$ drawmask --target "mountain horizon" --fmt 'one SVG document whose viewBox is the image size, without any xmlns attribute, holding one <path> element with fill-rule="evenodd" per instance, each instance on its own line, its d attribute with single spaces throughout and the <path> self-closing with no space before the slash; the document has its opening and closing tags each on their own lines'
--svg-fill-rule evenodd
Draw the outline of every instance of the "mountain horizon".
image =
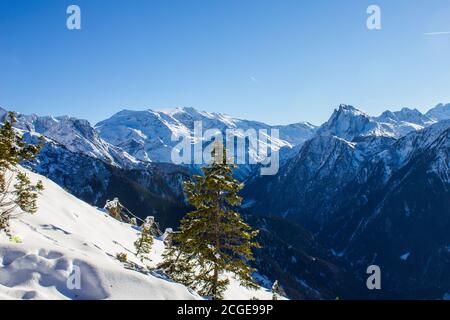
<svg viewBox="0 0 450 320">
<path fill-rule="evenodd" d="M 99 123 L 121 112 L 143 112 L 147 111 L 165 113 L 167 114 L 176 113 L 176 111 L 191 110 L 197 112 L 202 112 L 206 114 L 217 115 L 222 115 L 239 120 L 251 120 L 248 118 L 235 117 L 227 113 L 216 112 L 212 112 L 193 107 L 185 107 L 179 106 L 177 107 L 152 107 L 141 109 L 123 108 L 103 120 L 95 122 L 88 119 L 78 117 L 74 115 L 63 114 L 59 115 L 41 114 L 33 113 L 28 115 L 34 115 L 40 117 L 64 118 L 65 117 L 88 121 L 94 127 Z M 417 107 L 405 107 L 389 108 L 377 115 L 369 115 L 373 117 L 382 117 L 387 112 L 400 112 L 405 110 L 416 111 L 424 115 L 432 116 L 433 113 L 439 118 L 439 112 L 446 113 L 449 108 L 450 103 L 443 103 L 441 102 L 432 107 L 428 107 L 429 109 L 424 113 L 418 110 Z M 319 126 L 325 122 L 318 124 L 314 124 L 306 119 L 300 120 L 284 124 L 269 124 L 272 126 L 285 126 L 300 123 L 310 124 L 314 126 Z M 350 104 L 342 103 L 333 107 L 335 112 L 341 106 L 350 106 L 358 110 L 363 110 L 357 108 Z M 6 106 L 0 106 L 0 110 L 7 111 L 15 111 L 15 108 Z M 253 121 L 268 124 L 263 121 Z M 18 112 L 18 114 L 26 115 L 27 114 Z"/>
</svg>

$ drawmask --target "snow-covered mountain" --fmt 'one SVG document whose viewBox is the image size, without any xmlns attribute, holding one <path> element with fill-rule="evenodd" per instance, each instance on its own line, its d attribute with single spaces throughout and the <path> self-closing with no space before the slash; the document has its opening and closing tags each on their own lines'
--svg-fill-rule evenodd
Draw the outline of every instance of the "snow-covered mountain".
<svg viewBox="0 0 450 320">
<path fill-rule="evenodd" d="M 131 168 L 136 166 L 140 163 L 123 150 L 112 145 L 101 139 L 96 130 L 92 127 L 88 121 L 66 116 L 57 117 L 17 114 L 17 120 L 15 127 L 29 133 L 42 135 L 46 138 L 54 141 L 62 145 L 70 151 L 83 154 L 87 156 L 101 160 L 112 165 Z M 0 108 L 0 121 L 3 122 L 6 114 L 6 110 Z"/>
<path fill-rule="evenodd" d="M 410 109 L 405 107 L 398 111 L 390 112 L 392 111 L 386 111 L 382 113 L 382 115 L 375 119 L 381 121 L 398 123 L 397 124 L 401 125 L 403 123 L 410 123 L 423 126 L 427 126 L 433 123 L 434 121 L 426 115 L 422 114 L 419 110 L 415 109 Z"/>
<path fill-rule="evenodd" d="M 164 227 L 176 224 L 185 213 L 187 209 L 184 203 L 184 196 L 181 183 L 189 177 L 189 171 L 182 167 L 170 164 L 153 163 L 131 169 L 118 167 L 103 161 L 78 152 L 72 152 L 62 145 L 51 140 L 46 142 L 43 148 L 39 153 L 35 161 L 23 164 L 34 171 L 47 177 L 80 199 L 96 206 L 103 207 L 108 199 L 119 197 L 137 215 L 142 218 L 148 215 L 154 215 Z M 33 143 L 37 143 L 37 136 L 25 131 L 24 136 L 26 140 Z"/>
<path fill-rule="evenodd" d="M 283 126 L 272 126 L 259 122 L 233 118 L 227 115 L 200 111 L 193 108 L 176 108 L 157 111 L 152 110 L 138 111 L 124 110 L 95 125 L 102 138 L 112 144 L 123 149 L 136 158 L 143 161 L 162 162 L 171 162 L 171 153 L 178 140 L 172 141 L 172 134 L 185 137 L 192 137 L 194 130 L 194 122 L 200 121 L 203 130 L 216 129 L 223 133 L 228 129 L 241 129 L 245 131 L 249 129 L 259 130 L 263 129 L 268 130 L 270 144 L 274 145 L 275 150 L 285 147 L 291 148 L 304 142 L 314 134 L 316 127 L 308 123 L 299 123 Z M 270 134 L 270 129 L 278 129 L 280 133 L 280 139 L 271 139 Z M 254 156 L 251 152 L 249 156 Z"/>
<path fill-rule="evenodd" d="M 379 265 L 385 270 L 384 292 L 375 293 L 373 297 L 392 298 L 442 298 L 450 289 L 450 282 L 442 279 L 450 272 L 450 255 L 447 249 L 450 239 L 447 230 L 450 226 L 450 144 L 450 120 L 429 123 L 428 119 L 419 115 L 416 111 L 402 110 L 402 116 L 407 114 L 409 123 L 424 121 L 421 129 L 397 138 L 380 123 L 354 108 L 342 105 L 318 131 L 316 136 L 305 143 L 296 155 L 284 163 L 276 177 L 256 177 L 247 184 L 244 195 L 248 202 L 248 208 L 255 214 L 280 215 L 293 222 L 299 223 L 315 233 L 320 243 L 330 249 L 332 253 L 346 262 L 363 283 L 366 268 L 370 263 Z M 399 116 L 392 114 L 400 121 Z"/>
<path fill-rule="evenodd" d="M 270 142 L 276 150 L 282 149 L 281 155 L 283 160 L 296 154 L 304 143 L 316 134 L 337 136 L 352 142 L 354 138 L 374 135 L 398 138 L 412 131 L 419 130 L 435 122 L 437 117 L 441 120 L 449 116 L 450 105 L 439 105 L 424 115 L 417 110 L 405 108 L 395 112 L 387 111 L 377 117 L 370 116 L 352 106 L 342 105 L 336 109 L 328 121 L 319 128 L 309 123 L 303 122 L 280 126 L 273 126 L 255 121 L 234 118 L 227 115 L 200 111 L 193 108 L 178 108 L 155 111 L 151 110 L 139 111 L 124 110 L 92 127 L 88 121 L 66 116 L 56 117 L 18 114 L 16 127 L 22 130 L 40 134 L 62 145 L 70 151 L 83 154 L 122 168 L 132 168 L 141 167 L 150 162 L 163 163 L 170 163 L 172 150 L 179 140 L 172 142 L 172 135 L 193 136 L 194 122 L 201 121 L 203 130 L 215 128 L 224 133 L 226 129 L 258 130 L 262 129 L 267 130 Z M 270 135 L 271 129 L 278 129 L 280 133 L 279 139 L 272 139 Z M 0 107 L 0 121 L 4 119 L 6 111 Z M 250 150 L 248 157 L 258 158 L 256 154 Z M 248 173 L 252 171 L 247 168 L 243 168 Z"/>
<path fill-rule="evenodd" d="M 182 181 L 190 174 L 186 169 L 176 165 L 159 163 L 147 163 L 136 160 L 125 151 L 104 141 L 88 121 L 65 116 L 59 117 L 42 116 L 17 114 L 17 120 L 15 127 L 22 132 L 26 141 L 37 144 L 39 135 L 44 137 L 44 147 L 38 155 L 36 161 L 24 164 L 32 170 L 49 178 L 77 197 L 93 205 L 103 206 L 107 200 L 118 196 L 127 203 L 129 208 L 136 212 L 138 216 L 155 215 L 163 225 L 171 225 L 176 224 L 186 211 L 182 189 Z M 0 107 L 0 121 L 4 120 L 8 112 Z"/>
<path fill-rule="evenodd" d="M 118 221 L 108 215 L 105 211 L 92 207 L 69 194 L 51 181 L 42 176 L 29 172 L 32 181 L 43 180 L 45 188 L 38 200 L 38 211 L 35 215 L 22 214 L 12 221 L 11 227 L 15 241 L 10 241 L 4 234 L 0 234 L 0 299 L 177 299 L 202 299 L 198 295 L 182 285 L 167 280 L 159 273 L 146 271 L 141 261 L 135 256 L 133 244 L 139 233 L 139 228 Z M 231 277 L 231 283 L 225 294 L 225 299 L 272 299 L 270 291 L 263 288 L 251 290 L 242 287 Z M 164 243 L 157 237 L 150 255 L 151 261 L 149 266 L 153 267 L 161 261 Z M 139 267 L 135 269 L 128 268 L 116 259 L 116 253 L 126 253 L 129 261 Z M 77 283 L 69 278 L 77 273 L 80 278 L 79 288 L 67 286 L 67 283 Z"/>
<path fill-rule="evenodd" d="M 448 120 L 437 122 L 422 114 L 417 110 L 406 109 L 396 112 L 385 111 L 380 117 L 372 117 L 351 106 L 342 105 L 334 111 L 329 120 L 321 126 L 310 140 L 306 141 L 294 156 L 286 160 L 282 165 L 278 175 L 271 177 L 258 177 L 250 179 L 246 191 L 246 195 L 252 203 L 255 210 L 262 210 L 265 214 L 270 213 L 284 216 L 301 222 L 313 230 L 320 230 L 337 205 L 337 201 L 331 201 L 341 189 L 357 177 L 365 164 L 384 156 L 391 160 L 386 162 L 390 175 L 410 160 L 410 154 L 421 150 L 425 152 L 427 145 L 421 139 L 429 142 L 436 138 L 434 135 L 440 128 L 448 126 Z M 406 135 L 400 134 L 409 131 Z"/>
<path fill-rule="evenodd" d="M 410 132 L 422 129 L 436 122 L 416 109 L 412 109 L 404 108 L 397 112 L 386 111 L 377 117 L 372 117 L 350 105 L 341 105 L 333 113 L 329 120 L 318 129 L 318 134 L 329 135 L 335 135 L 351 142 L 354 138 L 364 136 L 383 136 L 387 137 L 398 138 L 403 136 Z"/>
<path fill-rule="evenodd" d="M 303 143 L 313 137 L 316 133 L 324 135 L 334 135 L 350 141 L 357 137 L 374 135 L 398 138 L 412 131 L 419 130 L 437 121 L 450 118 L 450 104 L 440 104 L 424 115 L 415 109 L 404 108 L 396 112 L 386 111 L 376 118 L 348 105 L 342 105 L 334 111 L 330 119 L 319 128 L 307 122 L 302 122 L 280 126 L 272 126 L 260 122 L 235 118 L 226 115 L 197 110 L 193 108 L 178 108 L 155 111 L 151 110 L 139 111 L 124 110 L 101 122 L 92 127 L 88 121 L 67 116 L 56 117 L 18 114 L 16 127 L 25 131 L 38 133 L 62 145 L 70 151 L 83 154 L 106 162 L 119 167 L 132 168 L 142 166 L 146 162 L 161 162 L 170 163 L 172 149 L 179 142 L 171 140 L 172 134 L 192 136 L 195 122 L 200 120 L 203 130 L 214 128 L 223 132 L 227 129 L 257 130 L 264 129 L 268 131 L 270 141 L 276 149 L 290 150 L 281 153 L 291 155 L 299 150 Z M 270 129 L 279 129 L 280 139 L 270 139 Z M 0 108 L 0 122 L 5 118 L 6 110 Z"/>
<path fill-rule="evenodd" d="M 450 119 L 450 103 L 448 104 L 439 104 L 435 107 L 429 110 L 426 114 L 428 117 L 438 121 L 441 120 Z"/>
<path fill-rule="evenodd" d="M 448 250 L 450 221 L 450 120 L 444 120 L 420 131 L 411 133 L 399 140 L 364 164 L 353 181 L 343 188 L 335 197 L 336 205 L 333 216 L 321 233 L 321 239 L 347 261 L 351 263 L 356 274 L 363 274 L 369 262 L 380 266 L 383 270 L 384 290 L 373 296 L 386 298 L 443 299 L 450 291 L 450 250 Z"/>
</svg>

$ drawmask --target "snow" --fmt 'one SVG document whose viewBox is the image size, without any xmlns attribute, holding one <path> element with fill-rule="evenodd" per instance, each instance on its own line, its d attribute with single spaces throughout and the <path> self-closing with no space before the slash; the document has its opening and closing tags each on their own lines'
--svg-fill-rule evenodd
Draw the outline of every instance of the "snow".
<svg viewBox="0 0 450 320">
<path fill-rule="evenodd" d="M 249 199 L 245 201 L 241 206 L 241 208 L 250 208 L 256 204 L 256 200 L 252 199 Z"/>
<path fill-rule="evenodd" d="M 47 142 L 55 142 L 64 146 L 72 152 L 79 153 L 110 163 L 113 165 L 123 167 L 132 167 L 138 165 L 139 161 L 123 150 L 108 143 L 100 138 L 99 134 L 90 124 L 87 120 L 79 119 L 66 116 L 57 117 L 51 116 L 43 116 L 18 114 L 15 127 L 24 133 L 28 133 L 33 136 L 38 136 L 42 135 L 46 138 Z"/>
<path fill-rule="evenodd" d="M 337 250 L 331 249 L 332 254 L 335 256 L 340 257 L 344 256 L 345 251 L 344 253 L 344 251 L 340 252 L 335 251 Z"/>
<path fill-rule="evenodd" d="M 176 107 L 174 108 L 162 108 L 155 110 L 158 112 L 166 114 L 171 116 L 176 114 L 184 112 L 182 107 Z"/>
<path fill-rule="evenodd" d="M 400 256 L 400 259 L 404 261 L 406 261 L 410 255 L 410 252 L 408 252 Z"/>
<path fill-rule="evenodd" d="M 284 149 L 293 150 L 292 154 L 283 150 L 282 157 L 289 157 L 297 151 L 305 141 L 313 137 L 315 133 L 334 135 L 349 141 L 357 137 L 378 136 L 400 138 L 411 132 L 423 129 L 436 121 L 450 118 L 450 104 L 440 104 L 424 115 L 416 109 L 404 108 L 396 112 L 386 111 L 378 117 L 372 117 L 349 105 L 341 105 L 320 129 L 308 123 L 296 123 L 288 125 L 273 126 L 260 122 L 235 118 L 227 115 L 180 107 L 168 109 L 136 111 L 124 110 L 92 127 L 88 121 L 66 116 L 56 117 L 18 114 L 17 128 L 30 133 L 32 135 L 41 134 L 49 139 L 65 146 L 68 150 L 93 157 L 120 167 L 131 168 L 143 166 L 143 162 L 172 162 L 171 154 L 178 141 L 172 141 L 172 135 L 191 137 L 193 133 L 193 122 L 201 121 L 204 129 L 218 128 L 223 134 L 226 129 L 256 130 L 263 129 L 269 132 L 273 129 L 279 129 L 280 139 L 275 139 L 269 136 L 269 141 L 275 150 Z M 248 150 L 248 156 L 254 160 L 260 160 L 253 150 Z M 6 110 L 0 109 L 0 121 L 6 114 Z M 258 143 L 265 144 L 261 136 Z M 249 169 L 242 166 L 243 172 Z"/>
<path fill-rule="evenodd" d="M 38 211 L 35 215 L 19 214 L 11 223 L 11 228 L 15 241 L 11 241 L 1 232 L 0 237 L 0 299 L 203 299 L 183 285 L 171 282 L 156 272 L 151 273 L 127 268 L 115 258 L 117 253 L 126 253 L 129 261 L 142 268 L 142 263 L 134 254 L 134 243 L 138 235 L 138 228 L 118 221 L 108 215 L 105 211 L 93 207 L 69 194 L 57 185 L 44 177 L 25 170 L 33 181 L 42 180 L 45 188 L 38 200 Z M 231 278 L 231 283 L 225 294 L 225 299 L 249 299 L 253 297 L 260 299 L 271 299 L 271 292 L 266 289 L 251 290 L 241 287 L 237 281 Z M 161 262 L 164 245 L 162 239 L 155 239 L 150 258 L 152 267 Z M 68 283 L 80 268 L 80 288 L 69 289 Z"/>
<path fill-rule="evenodd" d="M 430 117 L 428 113 L 425 115 L 416 109 L 403 108 L 399 111 L 392 112 L 388 110 L 377 117 L 370 116 L 359 110 L 351 106 L 341 104 L 340 108 L 335 110 L 329 120 L 319 128 L 318 133 L 324 135 L 334 135 L 350 141 L 358 137 L 366 137 L 370 136 L 394 138 L 400 138 L 411 132 L 421 130 L 437 122 L 436 118 Z M 440 120 L 445 119 L 446 116 L 442 116 Z"/>
<path fill-rule="evenodd" d="M 408 218 L 411 214 L 411 212 L 410 208 L 409 208 L 407 203 L 405 202 L 404 204 L 405 214 Z"/>
<path fill-rule="evenodd" d="M 371 163 L 383 163 L 384 169 L 384 178 L 386 182 L 395 170 L 399 169 L 407 163 L 419 153 L 427 152 L 427 150 L 437 149 L 437 156 L 429 165 L 428 172 L 432 171 L 440 177 L 444 183 L 450 181 L 448 171 L 447 148 L 448 148 L 450 120 L 442 120 L 427 127 L 421 130 L 411 132 L 405 136 L 388 145 L 371 159 Z M 410 209 L 405 205 L 405 215 L 410 216 Z"/>
<path fill-rule="evenodd" d="M 426 114 L 429 117 L 433 119 L 438 121 L 443 120 L 450 119 L 450 104 L 438 104 L 437 106 L 429 110 Z"/>
<path fill-rule="evenodd" d="M 237 119 L 225 114 L 211 113 L 190 108 L 179 108 L 168 109 L 137 111 L 124 110 L 99 123 L 95 127 L 102 138 L 109 143 L 124 150 L 132 156 L 142 161 L 150 159 L 155 162 L 172 162 L 171 156 L 173 148 L 180 142 L 172 140 L 172 136 L 183 137 L 194 140 L 194 122 L 201 122 L 203 130 L 215 129 L 224 135 L 227 129 L 238 129 L 244 132 L 249 129 L 253 129 L 262 134 L 257 141 L 261 144 L 266 137 L 275 151 L 283 147 L 290 148 L 301 144 L 312 136 L 315 131 L 314 125 L 301 123 L 284 126 L 273 126 L 255 121 Z M 259 131 L 263 129 L 270 133 L 272 129 L 278 129 L 280 133 L 279 140 Z M 259 159 L 250 149 L 247 154 L 253 159 Z M 201 141 L 205 137 L 200 137 L 197 142 Z"/>
</svg>

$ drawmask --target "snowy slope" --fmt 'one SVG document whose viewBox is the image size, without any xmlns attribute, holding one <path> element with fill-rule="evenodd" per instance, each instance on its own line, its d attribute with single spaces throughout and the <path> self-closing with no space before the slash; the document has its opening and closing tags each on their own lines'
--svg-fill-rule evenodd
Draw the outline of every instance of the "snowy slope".
<svg viewBox="0 0 450 320">
<path fill-rule="evenodd" d="M 380 116 L 376 117 L 371 116 L 349 105 L 341 105 L 335 109 L 329 120 L 320 127 L 317 132 L 321 135 L 334 135 L 350 141 L 358 137 L 377 136 L 395 138 L 399 138 L 407 134 L 424 128 L 436 122 L 435 120 L 423 114 L 416 109 L 403 108 L 399 111 L 394 112 L 388 111 L 383 112 Z"/>
<path fill-rule="evenodd" d="M 79 119 L 73 117 L 65 116 L 58 117 L 17 114 L 17 120 L 15 127 L 25 132 L 28 132 L 33 135 L 42 135 L 49 140 L 53 141 L 65 147 L 72 152 L 83 154 L 116 166 L 128 168 L 138 166 L 139 162 L 125 151 L 110 144 L 103 140 L 87 120 Z M 0 121 L 3 122 L 6 114 L 6 110 L 0 108 Z"/>
<path fill-rule="evenodd" d="M 426 114 L 429 117 L 433 119 L 438 121 L 443 120 L 450 119 L 450 103 L 446 104 L 441 104 L 443 103 L 439 104 L 435 107 L 429 110 Z"/>
<path fill-rule="evenodd" d="M 164 162 L 171 162 L 171 153 L 174 146 L 179 142 L 171 140 L 172 134 L 184 137 L 189 137 L 193 134 L 195 122 L 201 122 L 203 130 L 216 129 L 224 133 L 226 129 L 252 129 L 256 130 L 265 129 L 269 135 L 269 140 L 276 150 L 284 147 L 291 148 L 295 145 L 301 144 L 312 136 L 315 131 L 316 127 L 308 123 L 300 123 L 284 126 L 271 126 L 261 122 L 239 119 L 224 114 L 212 113 L 204 111 L 199 111 L 193 108 L 176 108 L 172 109 L 135 111 L 129 110 L 121 111 L 109 118 L 96 124 L 95 128 L 103 139 L 111 144 L 121 148 L 136 158 L 143 161 Z M 270 138 L 271 129 L 278 129 L 280 133 L 280 139 L 274 139 Z M 253 154 L 248 155 L 255 158 Z"/>
<path fill-rule="evenodd" d="M 12 233 L 20 239 L 20 243 L 11 242 L 4 234 L 0 234 L 0 299 L 202 299 L 184 286 L 169 281 L 155 274 L 147 274 L 125 268 L 114 256 L 121 251 L 127 253 L 129 260 L 139 265 L 140 261 L 133 254 L 134 249 L 133 244 L 138 234 L 136 227 L 117 221 L 101 210 L 94 208 L 69 194 L 51 181 L 39 175 L 28 172 L 32 181 L 43 180 L 45 188 L 38 201 L 38 211 L 35 215 L 21 214 L 11 224 Z M 241 287 L 233 280 L 224 297 L 231 299 L 248 299 L 255 297 L 262 299 L 271 299 L 271 294 L 267 289 L 249 290 Z M 81 289 L 69 290 L 66 284 L 68 277 L 74 271 L 74 266 L 79 266 L 81 273 Z M 164 249 L 162 241 L 156 239 L 151 256 L 153 266 L 161 261 L 161 254 Z"/>
</svg>

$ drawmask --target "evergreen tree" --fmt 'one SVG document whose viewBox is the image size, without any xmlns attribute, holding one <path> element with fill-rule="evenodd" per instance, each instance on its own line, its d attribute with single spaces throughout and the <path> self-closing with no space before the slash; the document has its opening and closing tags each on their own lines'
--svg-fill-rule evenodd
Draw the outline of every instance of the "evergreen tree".
<svg viewBox="0 0 450 320">
<path fill-rule="evenodd" d="M 31 213 L 35 213 L 37 209 L 36 202 L 39 192 L 43 190 L 43 185 L 40 180 L 35 186 L 30 181 L 26 174 L 20 171 L 17 166 L 23 161 L 29 161 L 34 159 L 42 146 L 42 141 L 37 145 L 27 144 L 19 133 L 14 130 L 13 126 L 16 120 L 15 114 L 10 112 L 2 125 L 0 129 L 0 231 L 4 231 L 8 236 L 12 236 L 9 229 L 9 222 L 14 212 L 19 208 L 24 212 Z M 17 182 L 12 186 L 14 179 Z"/>
<path fill-rule="evenodd" d="M 142 224 L 141 228 L 141 232 L 140 236 L 134 243 L 135 248 L 136 250 L 136 254 L 143 264 L 145 260 L 150 260 L 147 256 L 151 251 L 154 240 L 153 239 L 152 232 L 151 228 L 152 228 L 151 224 L 146 221 Z"/>
<path fill-rule="evenodd" d="M 16 203 L 23 211 L 31 213 L 36 213 L 37 209 L 36 201 L 38 196 L 37 191 L 38 187 L 31 184 L 31 182 L 25 173 L 21 172 L 18 172 L 16 178 L 17 182 L 14 186 L 15 190 L 14 193 L 16 196 Z"/>
<path fill-rule="evenodd" d="M 180 283 L 195 290 L 198 288 L 196 286 L 197 282 L 194 278 L 194 271 L 197 266 L 196 261 L 192 258 L 195 258 L 195 254 L 185 252 L 181 251 L 184 249 L 179 245 L 181 244 L 175 245 L 173 241 L 177 233 L 172 233 L 172 241 L 166 249 L 163 254 L 163 262 L 158 265 L 158 267 L 163 269 L 169 275 L 173 281 Z"/>
<path fill-rule="evenodd" d="M 172 235 L 173 244 L 165 251 L 162 266 L 173 279 L 193 288 L 204 296 L 209 296 L 215 299 L 221 299 L 229 281 L 224 275 L 225 272 L 230 272 L 238 278 L 243 286 L 255 289 L 256 285 L 250 274 L 256 271 L 248 265 L 249 261 L 254 259 L 252 249 L 260 246 L 251 240 L 259 233 L 245 223 L 235 208 L 241 204 L 242 199 L 237 193 L 243 188 L 243 184 L 237 181 L 232 174 L 233 165 L 227 164 L 225 148 L 216 146 L 213 155 L 214 159 L 212 163 L 206 167 L 202 168 L 203 176 L 194 176 L 193 181 L 185 182 L 184 186 L 189 202 L 195 209 L 184 217 L 180 224 L 180 230 Z"/>
</svg>

